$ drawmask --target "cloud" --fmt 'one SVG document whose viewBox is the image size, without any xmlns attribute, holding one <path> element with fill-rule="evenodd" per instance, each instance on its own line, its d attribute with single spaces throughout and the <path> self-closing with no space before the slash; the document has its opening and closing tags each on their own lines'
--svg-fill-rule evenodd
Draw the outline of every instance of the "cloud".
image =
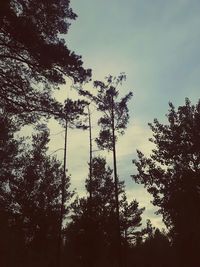
<svg viewBox="0 0 200 267">
<path fill-rule="evenodd" d="M 118 170 L 120 175 L 120 179 L 124 179 L 126 184 L 127 197 L 130 202 L 135 197 L 141 206 L 139 207 L 146 207 L 143 217 L 143 223 L 145 224 L 146 219 L 150 218 L 153 224 L 157 227 L 163 227 L 161 216 L 155 215 L 156 208 L 151 203 L 152 198 L 141 185 L 136 185 L 132 180 L 130 176 L 134 171 L 134 167 L 131 161 L 136 155 L 135 151 L 137 147 L 146 154 L 149 154 L 152 148 L 151 144 L 148 140 L 150 133 L 149 127 L 143 127 L 140 122 L 135 121 L 127 130 L 124 136 L 120 137 L 117 146 L 117 152 Z M 73 130 L 69 128 L 68 132 L 67 161 L 68 172 L 71 176 L 72 189 L 76 188 L 79 195 L 83 197 L 86 193 L 85 188 L 85 180 L 88 175 L 89 149 L 89 135 L 88 131 Z M 49 152 L 55 151 L 60 148 L 64 148 L 64 134 L 62 133 L 55 135 L 55 133 L 59 133 L 63 130 L 55 120 L 51 120 L 49 124 L 51 131 L 51 140 L 49 144 Z M 112 153 L 102 152 L 98 151 L 95 155 L 100 154 L 107 158 L 108 163 L 112 168 Z M 56 154 L 61 161 L 63 160 L 63 150 L 59 150 Z M 98 129 L 96 129 L 94 134 L 98 134 Z"/>
<path fill-rule="evenodd" d="M 154 146 L 153 145 L 148 139 L 151 137 L 151 132 L 148 126 L 144 126 L 138 121 L 132 121 L 126 131 L 124 136 L 120 137 L 119 138 L 118 144 L 117 146 L 118 150 L 117 154 L 119 158 L 135 153 L 136 149 L 142 150 L 144 154 L 149 154 Z"/>
<path fill-rule="evenodd" d="M 162 225 L 160 216 L 154 216 L 155 209 L 150 202 L 151 197 L 142 186 L 135 185 L 130 176 L 135 170 L 131 160 L 136 157 L 136 149 L 141 150 L 145 155 L 149 155 L 153 146 L 148 140 L 152 133 L 146 123 L 152 122 L 155 117 L 164 122 L 168 107 L 168 101 L 172 101 L 175 106 L 182 105 L 186 96 L 195 102 L 199 99 L 200 67 L 200 61 L 199 44 L 200 40 L 199 29 L 200 21 L 199 10 L 200 4 L 198 0 L 191 1 L 187 0 L 152 1 L 144 0 L 127 0 L 122 4 L 121 0 L 111 1 L 104 0 L 100 1 L 86 0 L 82 1 L 73 1 L 72 6 L 79 17 L 72 25 L 66 40 L 69 47 L 83 56 L 84 67 L 93 69 L 93 79 L 103 80 L 106 75 L 111 74 L 116 75 L 123 70 L 127 75 L 127 80 L 120 89 L 123 95 L 132 89 L 134 95 L 129 104 L 129 108 L 131 117 L 129 125 L 124 136 L 120 137 L 117 144 L 118 168 L 120 178 L 126 181 L 128 198 L 136 197 L 142 207 L 146 205 L 145 218 L 149 217 L 156 226 Z M 69 133 L 68 156 L 68 167 L 71 174 L 72 186 L 76 187 L 80 194 L 84 194 L 84 181 L 88 173 L 88 133 L 70 129 Z M 76 98 L 77 94 L 71 89 L 71 80 L 67 80 L 67 84 L 62 87 L 60 91 L 56 92 L 56 96 L 62 103 L 67 97 Z M 49 148 L 50 152 L 63 147 L 64 141 L 62 134 L 51 136 Z M 53 134 L 62 130 L 58 123 L 52 120 L 49 125 Z M 98 132 L 96 125 L 97 115 L 93 113 L 93 135 L 96 136 Z M 107 159 L 108 163 L 112 166 L 112 153 L 102 153 Z M 63 160 L 63 151 L 61 150 L 57 152 L 58 159 Z M 101 152 L 97 152 L 93 155 L 97 155 Z"/>
</svg>

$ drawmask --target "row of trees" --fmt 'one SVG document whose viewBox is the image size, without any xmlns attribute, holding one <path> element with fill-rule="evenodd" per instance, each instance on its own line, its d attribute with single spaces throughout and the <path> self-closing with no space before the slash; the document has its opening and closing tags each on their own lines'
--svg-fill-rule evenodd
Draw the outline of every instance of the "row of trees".
<svg viewBox="0 0 200 267">
<path fill-rule="evenodd" d="M 116 217 L 115 183 L 113 179 L 113 170 L 108 167 L 104 158 L 98 157 L 92 159 L 92 177 L 86 178 L 86 191 L 92 190 L 92 198 L 86 197 L 72 199 L 74 192 L 69 189 L 69 177 L 65 177 L 63 191 L 63 166 L 56 158 L 47 155 L 47 146 L 49 139 L 48 129 L 43 125 L 38 125 L 32 137 L 32 144 L 28 145 L 25 139 L 16 140 L 13 134 L 16 130 L 14 121 L 2 116 L 4 135 L 1 136 L 3 141 L 1 145 L 1 200 L 0 204 L 1 218 L 0 232 L 1 240 L 0 246 L 1 252 L 1 266 L 58 266 L 58 262 L 62 266 L 117 266 L 119 258 L 115 256 L 118 251 Z M 161 232 L 156 233 L 149 222 L 145 229 L 138 229 L 141 224 L 141 218 L 144 208 L 140 208 L 136 199 L 128 203 L 123 182 L 118 182 L 119 214 L 121 249 L 121 258 L 123 266 L 127 266 L 135 262 L 141 263 L 140 257 L 143 250 L 148 255 L 147 244 L 157 238 L 159 243 L 169 246 L 167 239 Z M 68 221 L 62 229 L 62 245 L 60 245 L 60 210 Z M 64 191 L 64 210 L 61 205 Z M 130 257 L 135 254 L 135 258 Z M 146 239 L 144 243 L 142 238 Z"/>
<path fill-rule="evenodd" d="M 133 161 L 139 172 L 132 177 L 135 181 L 144 185 L 153 197 L 153 204 L 159 207 L 168 230 L 168 234 L 154 228 L 148 220 L 146 227 L 141 228 L 141 221 L 144 208 L 139 208 L 138 200 L 127 201 L 124 182 L 119 180 L 116 161 L 116 146 L 119 135 L 124 134 L 129 118 L 127 103 L 132 96 L 131 92 L 120 99 L 121 93 L 118 88 L 125 79 L 124 73 L 116 77 L 108 76 L 104 82 L 95 80 L 93 91 L 89 92 L 81 84 L 91 79 L 91 70 L 85 70 L 80 56 L 70 51 L 61 36 L 67 33 L 71 20 L 76 18 L 68 0 L 43 0 L 39 2 L 35 0 L 1 0 L 0 7 L 0 120 L 1 125 L 0 136 L 0 264 L 5 267 L 22 266 L 88 266 L 135 266 L 139 267 L 152 266 L 197 266 L 200 243 L 199 228 L 200 212 L 199 205 L 200 193 L 199 174 L 200 164 L 200 101 L 194 107 L 187 98 L 184 106 L 179 107 L 177 112 L 171 102 L 168 117 L 168 124 L 164 125 L 155 120 L 150 126 L 153 132 L 151 141 L 156 145 L 149 159 L 138 150 L 138 160 Z M 67 174 L 67 131 L 70 126 L 90 130 L 89 176 L 86 180 L 87 197 L 78 197 L 70 188 L 70 178 Z M 65 129 L 64 158 L 63 164 L 54 157 L 48 155 L 49 130 L 39 119 L 52 117 L 58 120 Z M 91 102 L 100 113 L 99 125 L 100 129 L 96 143 L 100 149 L 106 149 L 113 152 L 113 170 L 106 163 L 106 159 L 92 156 L 92 132 L 88 107 Z M 66 76 L 78 84 L 78 92 L 84 100 L 73 101 L 68 98 L 62 106 L 51 94 L 65 82 Z M 36 125 L 32 137 L 28 139 L 17 137 L 17 133 L 27 124 Z M 89 123 L 84 120 L 89 114 Z"/>
<path fill-rule="evenodd" d="M 23 140 L 16 140 L 13 138 L 14 122 L 1 114 L 1 131 L 3 130 L 4 134 L 2 138 L 0 154 L 1 154 L 1 165 L 0 169 L 1 177 L 1 182 L 0 193 L 1 199 L 0 203 L 1 221 L 0 231 L 1 239 L 1 266 L 48 266 L 49 256 L 55 258 L 58 247 L 54 245 L 58 241 L 59 217 L 61 206 L 61 193 L 63 170 L 61 163 L 55 158 L 51 158 L 46 155 L 48 139 L 48 131 L 46 127 L 38 127 L 37 131 L 33 136 L 32 146 L 29 149 Z M 69 177 L 65 182 L 65 201 L 69 200 L 73 193 L 69 191 Z"/>
</svg>

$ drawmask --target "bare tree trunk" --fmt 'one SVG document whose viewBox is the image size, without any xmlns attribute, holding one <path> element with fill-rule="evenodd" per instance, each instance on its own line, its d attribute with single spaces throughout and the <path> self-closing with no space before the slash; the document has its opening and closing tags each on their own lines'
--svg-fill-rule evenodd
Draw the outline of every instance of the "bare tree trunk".
<svg viewBox="0 0 200 267">
<path fill-rule="evenodd" d="M 65 189 L 66 175 L 67 157 L 67 140 L 68 126 L 68 122 L 66 118 L 65 131 L 64 149 L 64 159 L 63 174 L 61 184 L 61 202 L 60 217 L 59 226 L 58 243 L 58 250 L 57 261 L 57 265 L 58 267 L 62 266 L 61 255 L 62 257 L 62 241 L 63 243 L 62 234 L 62 227 L 64 215 L 64 211 L 65 207 L 64 208 L 65 196 Z"/>
<path fill-rule="evenodd" d="M 89 191 L 89 196 L 91 200 L 92 196 L 92 137 L 91 122 L 91 115 L 89 107 L 89 104 L 88 106 L 88 110 L 89 126 L 89 143 L 90 149 L 89 153 L 90 157 L 89 164 L 89 184 L 90 182 Z"/>
<path fill-rule="evenodd" d="M 112 115 L 111 113 L 112 119 L 112 136 L 113 154 L 113 159 L 114 177 L 115 192 L 116 218 L 116 228 L 117 246 L 118 263 L 118 267 L 122 267 L 122 253 L 121 242 L 120 225 L 119 206 L 119 201 L 118 182 L 117 170 L 116 155 L 116 146 L 115 133 L 115 129 L 114 110 L 114 104 L 112 100 Z"/>
</svg>

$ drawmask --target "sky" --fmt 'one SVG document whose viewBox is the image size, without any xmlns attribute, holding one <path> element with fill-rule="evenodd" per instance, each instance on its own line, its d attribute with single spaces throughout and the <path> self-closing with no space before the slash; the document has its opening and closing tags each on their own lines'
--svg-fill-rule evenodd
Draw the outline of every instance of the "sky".
<svg viewBox="0 0 200 267">
<path fill-rule="evenodd" d="M 122 95 L 132 90 L 134 96 L 129 104 L 130 116 L 129 125 L 125 135 L 120 137 L 117 145 L 118 169 L 121 180 L 125 180 L 127 193 L 129 200 L 136 198 L 139 202 L 141 207 L 145 206 L 146 210 L 143 217 L 144 222 L 148 217 L 156 227 L 163 227 L 162 218 L 154 213 L 157 209 L 150 202 L 152 198 L 141 185 L 135 185 L 130 176 L 136 171 L 131 161 L 136 158 L 136 149 L 141 150 L 146 156 L 151 153 L 152 145 L 148 140 L 151 136 L 151 132 L 147 124 L 157 117 L 161 123 L 166 121 L 169 100 L 177 107 L 184 104 L 185 97 L 189 97 L 192 103 L 196 104 L 200 96 L 199 90 L 200 78 L 200 1 L 190 0 L 120 0 L 71 0 L 71 7 L 78 16 L 77 20 L 72 22 L 68 33 L 65 38 L 69 48 L 82 56 L 85 68 L 92 68 L 93 80 L 102 80 L 109 74 L 117 76 L 120 72 L 126 72 L 127 80 L 120 89 Z M 71 176 L 72 187 L 76 187 L 79 194 L 84 195 L 84 182 L 88 172 L 88 132 L 82 132 L 78 130 L 69 130 L 68 158 L 68 169 Z M 55 150 L 63 147 L 64 138 L 63 134 L 55 134 L 60 131 L 60 127 L 54 120 L 49 123 L 51 130 L 51 141 L 49 147 L 51 153 Z M 74 93 L 70 88 L 71 84 L 68 82 L 57 94 L 57 98 L 62 101 L 67 97 L 74 97 Z M 93 134 L 97 135 L 96 122 L 96 115 L 93 113 Z M 105 154 L 108 162 L 112 167 L 111 154 Z M 59 150 L 57 154 L 58 158 L 62 159 L 63 150 Z"/>
</svg>

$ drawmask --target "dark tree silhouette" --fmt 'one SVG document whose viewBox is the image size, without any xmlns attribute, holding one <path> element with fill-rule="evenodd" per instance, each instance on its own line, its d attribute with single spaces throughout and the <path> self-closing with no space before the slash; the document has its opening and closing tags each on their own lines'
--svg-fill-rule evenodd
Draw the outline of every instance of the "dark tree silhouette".
<svg viewBox="0 0 200 267">
<path fill-rule="evenodd" d="M 16 253 L 21 249 L 21 253 L 23 253 L 21 243 L 16 237 L 15 232 L 10 230 L 10 225 L 13 219 L 12 215 L 13 213 L 13 207 L 11 206 L 12 200 L 12 196 L 8 190 L 9 182 L 13 179 L 14 175 L 14 170 L 18 164 L 17 157 L 20 153 L 20 148 L 21 140 L 18 141 L 14 139 L 14 135 L 18 129 L 18 128 L 14 119 L 9 117 L 9 114 L 0 109 L 0 166 L 0 238 L 0 266 L 6 266 L 7 262 L 8 255 L 12 255 L 11 243 L 14 247 L 18 240 L 18 250 L 16 247 Z"/>
<path fill-rule="evenodd" d="M 67 163 L 67 158 L 68 128 L 88 129 L 86 128 L 88 127 L 84 124 L 84 120 L 83 118 L 86 114 L 84 111 L 85 107 L 87 104 L 85 101 L 81 100 L 74 101 L 70 99 L 67 99 L 64 104 L 64 106 L 62 112 L 62 116 L 60 116 L 59 121 L 61 125 L 65 128 L 64 149 L 64 163 L 63 161 L 64 166 L 62 182 L 62 198 L 61 202 L 60 219 L 60 229 L 59 233 L 58 250 L 58 266 L 62 265 L 61 264 L 60 259 L 61 261 L 61 250 L 63 241 L 62 234 L 62 230 L 64 215 L 65 195 L 65 183 L 66 179 Z"/>
<path fill-rule="evenodd" d="M 175 245 L 179 252 L 180 260 L 180 266 L 198 266 L 198 256 L 200 245 L 200 204 L 200 194 L 199 190 L 200 182 L 200 100 L 195 107 L 187 98 L 184 106 L 180 106 L 177 111 L 171 103 L 169 104 L 170 108 L 167 116 L 168 120 L 168 124 L 160 124 L 156 118 L 150 126 L 153 132 L 153 138 L 150 139 L 156 146 L 149 158 L 145 157 L 139 150 L 138 153 L 139 161 L 134 160 L 138 170 L 138 174 L 132 176 L 136 182 L 144 184 L 147 189 L 154 197 L 153 204 L 160 207 L 159 213 L 163 214 L 163 219 L 170 231 Z"/>
<path fill-rule="evenodd" d="M 26 151 L 18 151 L 16 159 L 11 161 L 12 167 L 12 174 L 6 182 L 2 186 L 4 190 L 4 195 L 1 191 L 1 200 L 4 201 L 4 207 L 1 206 L 1 211 L 4 215 L 4 219 L 7 223 L 7 228 L 6 239 L 1 241 L 1 245 L 5 253 L 1 259 L 6 264 L 1 266 L 57 266 L 55 262 L 57 252 L 55 244 L 57 242 L 59 231 L 59 222 L 61 202 L 61 198 L 63 170 L 62 165 L 57 160 L 46 155 L 48 139 L 48 131 L 46 127 L 39 126 L 37 129 L 38 133 L 33 135 L 33 140 L 32 147 Z M 73 195 L 68 189 L 69 185 L 69 178 L 66 176 L 65 187 L 65 203 Z M 69 210 L 65 205 L 64 215 Z M 1 232 L 6 228 L 1 228 Z"/>
<path fill-rule="evenodd" d="M 111 150 L 113 153 L 113 163 L 115 186 L 115 193 L 116 215 L 116 225 L 118 240 L 118 250 L 117 254 L 119 257 L 119 266 L 122 266 L 121 251 L 120 227 L 119 218 L 119 211 L 118 188 L 118 177 L 117 173 L 116 152 L 116 148 L 117 134 L 124 134 L 125 129 L 126 129 L 129 117 L 127 103 L 132 96 L 132 92 L 130 92 L 118 101 L 119 96 L 119 92 L 116 87 L 121 84 L 126 77 L 123 73 L 117 77 L 113 77 L 111 76 L 107 77 L 105 83 L 100 81 L 95 81 L 94 86 L 97 90 L 97 95 L 92 95 L 89 91 L 80 90 L 80 93 L 90 98 L 97 106 L 97 110 L 101 111 L 103 115 L 99 120 L 99 124 L 101 128 L 99 136 L 96 140 L 99 148 Z"/>
<path fill-rule="evenodd" d="M 112 266 L 117 264 L 118 260 L 116 253 L 116 231 L 114 226 L 116 221 L 115 198 L 114 188 L 115 188 L 111 169 L 107 167 L 105 159 L 98 157 L 92 159 L 92 182 L 89 176 L 86 182 L 86 188 L 88 192 L 92 189 L 92 197 L 77 199 L 73 206 L 73 210 L 72 221 L 69 225 L 66 231 L 67 249 L 67 258 L 70 258 L 70 266 Z M 125 229 L 127 234 L 127 245 L 124 238 L 123 239 L 124 251 L 131 243 L 133 236 L 137 234 L 136 228 L 140 225 L 141 219 L 141 214 L 143 210 L 138 208 L 138 204 L 135 200 L 129 204 L 126 199 L 123 182 L 120 182 L 118 186 L 119 187 L 120 201 L 120 217 L 121 235 L 124 236 Z"/>
<path fill-rule="evenodd" d="M 142 220 L 141 216 L 144 210 L 144 208 L 140 208 L 139 210 L 139 203 L 135 200 L 131 201 L 130 204 L 127 200 L 127 197 L 125 191 L 120 201 L 120 226 L 125 245 L 136 243 L 137 233 L 141 233 L 134 230 L 141 226 L 141 220 Z"/>
<path fill-rule="evenodd" d="M 70 7 L 70 0 L 43 0 L 39 1 L 35 0 L 1 0 L 0 7 L 0 97 L 0 103 L 10 112 L 24 117 L 28 120 L 33 120 L 35 115 L 46 114 L 58 114 L 60 110 L 60 106 L 51 95 L 51 88 L 57 88 L 58 85 L 65 83 L 65 76 L 72 78 L 74 82 L 81 82 L 86 80 L 91 74 L 90 70 L 85 70 L 82 65 L 81 57 L 70 51 L 65 42 L 60 36 L 67 33 L 71 21 L 77 17 Z"/>
<path fill-rule="evenodd" d="M 131 246 L 136 243 L 137 238 L 141 235 L 141 231 L 137 228 L 141 226 L 141 222 L 142 218 L 141 216 L 144 210 L 144 208 L 139 208 L 139 203 L 135 200 L 134 200 L 129 203 L 128 204 L 127 198 L 125 192 L 124 192 L 120 201 L 120 227 L 122 239 L 123 249 L 122 253 L 123 265 L 124 267 L 128 266 L 128 251 Z"/>
<path fill-rule="evenodd" d="M 140 238 L 134 246 L 129 251 L 129 262 L 130 266 L 143 267 L 173 267 L 178 266 L 173 262 L 172 257 L 172 252 L 170 242 L 168 237 L 164 230 L 160 230 L 157 228 L 153 227 L 150 220 L 147 220 L 147 224 L 145 228 L 143 228 L 141 232 L 142 236 L 137 235 Z"/>
<path fill-rule="evenodd" d="M 91 189 L 92 191 L 92 197 L 77 199 L 73 205 L 72 214 L 72 221 L 69 225 L 66 231 L 66 242 L 67 250 L 66 248 L 67 257 L 70 261 L 70 266 L 109 266 L 109 261 L 113 261 L 113 249 L 116 238 L 115 232 L 113 232 L 113 224 L 115 220 L 115 213 L 114 186 L 112 174 L 112 170 L 106 166 L 106 161 L 102 158 L 94 158 L 92 161 L 92 184 L 90 176 L 86 181 L 86 187 L 88 194 Z"/>
</svg>

